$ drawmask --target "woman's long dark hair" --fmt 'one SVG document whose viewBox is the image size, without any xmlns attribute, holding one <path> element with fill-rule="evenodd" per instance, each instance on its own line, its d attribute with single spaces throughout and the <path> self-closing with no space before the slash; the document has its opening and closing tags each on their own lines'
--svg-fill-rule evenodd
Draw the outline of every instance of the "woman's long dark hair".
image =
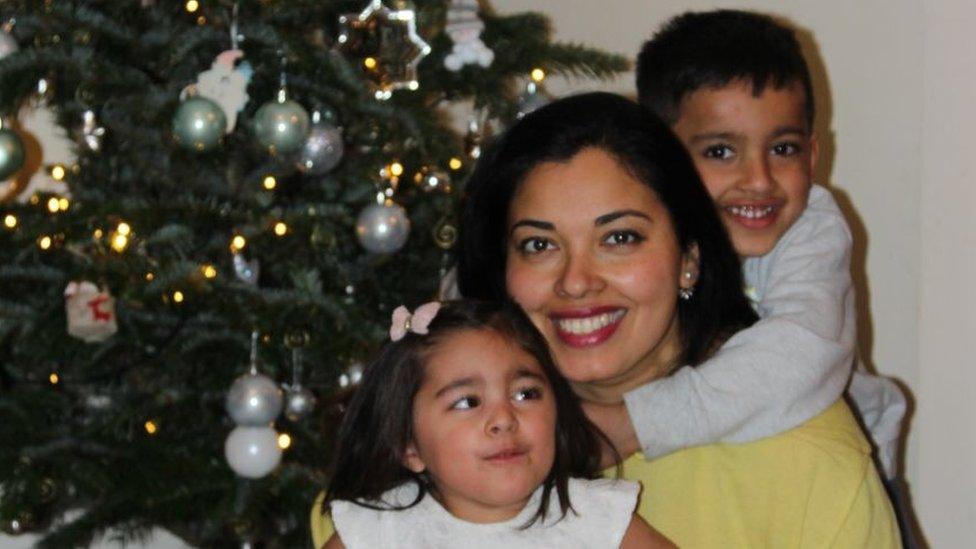
<svg viewBox="0 0 976 549">
<path fill-rule="evenodd" d="M 693 299 L 678 301 L 678 317 L 683 349 L 677 365 L 696 365 L 708 357 L 724 339 L 755 321 L 756 316 L 744 294 L 740 263 L 713 203 L 702 183 L 686 150 L 665 124 L 648 110 L 622 97 L 607 93 L 588 93 L 558 100 L 524 117 L 499 138 L 483 155 L 467 184 L 457 261 L 459 290 L 464 297 L 496 301 L 510 299 L 505 284 L 509 208 L 516 191 L 532 169 L 546 162 L 566 162 L 586 148 L 598 148 L 614 157 L 637 179 L 650 188 L 668 211 L 682 251 L 696 244 L 699 251 L 699 275 Z"/>
<path fill-rule="evenodd" d="M 366 367 L 361 383 L 350 403 L 339 430 L 326 501 L 347 500 L 373 509 L 390 510 L 405 509 L 417 504 L 433 488 L 424 474 L 414 473 L 403 465 L 404 452 L 413 438 L 413 402 L 424 378 L 424 364 L 431 350 L 441 341 L 462 330 L 491 330 L 517 344 L 537 360 L 552 389 L 557 413 L 555 431 L 555 456 L 552 468 L 545 480 L 539 509 L 529 523 L 545 518 L 551 494 L 555 487 L 563 517 L 571 507 L 568 492 L 569 477 L 596 478 L 600 468 L 600 442 L 605 439 L 587 418 L 567 382 L 555 367 L 544 339 L 520 309 L 509 303 L 460 300 L 442 304 L 426 335 L 408 334 L 400 341 L 387 343 L 374 361 Z M 380 501 L 385 492 L 410 481 L 418 487 L 416 499 L 406 505 Z"/>
</svg>

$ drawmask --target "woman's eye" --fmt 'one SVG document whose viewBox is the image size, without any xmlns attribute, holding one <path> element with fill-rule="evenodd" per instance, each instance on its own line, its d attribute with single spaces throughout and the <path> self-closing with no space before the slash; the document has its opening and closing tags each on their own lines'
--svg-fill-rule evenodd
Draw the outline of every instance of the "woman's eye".
<svg viewBox="0 0 976 549">
<path fill-rule="evenodd" d="M 724 160 L 731 158 L 735 151 L 727 145 L 714 145 L 706 148 L 703 152 L 703 154 L 706 158 Z"/>
<path fill-rule="evenodd" d="M 779 156 L 792 156 L 797 154 L 801 151 L 801 147 L 799 144 L 791 142 L 784 143 L 775 144 L 772 148 L 773 154 Z"/>
<path fill-rule="evenodd" d="M 518 248 L 522 253 L 531 254 L 541 253 L 542 252 L 554 248 L 553 244 L 548 240 L 543 238 L 532 237 L 524 239 L 520 242 Z"/>
<path fill-rule="evenodd" d="M 450 409 L 464 410 L 471 409 L 476 407 L 480 404 L 480 400 L 476 397 L 470 396 L 465 396 L 453 402 Z"/>
<path fill-rule="evenodd" d="M 542 398 L 542 389 L 539 387 L 528 387 L 526 388 L 520 389 L 515 393 L 514 397 L 516 401 L 537 400 Z"/>
<path fill-rule="evenodd" d="M 613 246 L 635 244 L 643 241 L 645 237 L 633 231 L 614 231 L 607 236 L 604 241 L 605 243 Z"/>
</svg>

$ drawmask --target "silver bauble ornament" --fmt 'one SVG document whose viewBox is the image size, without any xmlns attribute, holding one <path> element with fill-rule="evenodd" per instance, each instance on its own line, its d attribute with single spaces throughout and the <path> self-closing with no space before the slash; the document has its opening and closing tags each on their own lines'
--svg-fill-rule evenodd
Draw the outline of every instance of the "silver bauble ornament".
<svg viewBox="0 0 976 549">
<path fill-rule="evenodd" d="M 25 156 L 24 146 L 22 140 L 16 133 L 8 129 L 4 128 L 0 130 L 0 181 L 5 180 L 15 173 L 23 167 Z"/>
<path fill-rule="evenodd" d="M 13 53 L 19 50 L 19 45 L 13 36 L 8 32 L 4 31 L 0 31 L 0 59 L 4 58 Z"/>
<path fill-rule="evenodd" d="M 248 478 L 259 478 L 268 474 L 280 463 L 282 452 L 277 440 L 278 436 L 274 429 L 268 426 L 260 427 L 239 426 L 232 430 L 225 442 L 225 457 L 232 470 L 240 476 Z"/>
<path fill-rule="evenodd" d="M 546 105 L 551 102 L 551 98 L 534 82 L 528 82 L 526 89 L 518 98 L 518 106 L 517 117 L 521 118 L 530 113 Z"/>
<path fill-rule="evenodd" d="M 316 404 L 316 397 L 309 389 L 303 386 L 288 386 L 285 391 L 285 402 L 284 413 L 287 418 L 292 421 L 297 421 L 308 415 L 314 408 Z"/>
<path fill-rule="evenodd" d="M 187 149 L 199 152 L 203 152 L 214 148 L 220 143 L 225 133 L 227 126 L 226 116 L 223 110 L 216 102 L 201 96 L 195 96 L 187 99 L 180 104 L 173 118 L 173 133 L 178 143 Z"/>
<path fill-rule="evenodd" d="M 280 414 L 282 407 L 282 391 L 269 377 L 256 373 L 248 373 L 237 378 L 233 383 L 226 397 L 226 410 L 237 425 L 252 426 L 268 425 Z"/>
<path fill-rule="evenodd" d="M 260 107 L 254 116 L 254 129 L 257 141 L 272 154 L 289 154 L 298 151 L 303 145 L 309 134 L 310 126 L 309 115 L 301 105 L 296 102 L 289 100 L 280 101 L 272 100 Z"/>
<path fill-rule="evenodd" d="M 405 243 L 409 234 L 410 222 L 404 209 L 400 206 L 392 202 L 388 204 L 372 204 L 363 209 L 357 217 L 356 230 L 358 241 L 369 252 L 380 254 L 386 254 L 398 251 Z"/>
<path fill-rule="evenodd" d="M 297 168 L 306 173 L 314 175 L 322 175 L 329 172 L 339 164 L 344 153 L 344 146 L 342 130 L 328 122 L 322 120 L 319 111 L 313 114 L 313 124 L 308 136 L 303 145 L 297 160 Z"/>
</svg>

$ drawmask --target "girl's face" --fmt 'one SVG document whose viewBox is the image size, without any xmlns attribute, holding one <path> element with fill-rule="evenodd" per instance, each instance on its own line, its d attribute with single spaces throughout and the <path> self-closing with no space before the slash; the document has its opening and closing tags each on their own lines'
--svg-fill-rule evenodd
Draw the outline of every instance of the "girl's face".
<svg viewBox="0 0 976 549">
<path fill-rule="evenodd" d="M 535 489 L 545 481 L 554 462 L 556 413 L 555 401 L 550 384 L 535 358 L 515 343 L 492 330 L 465 330 L 449 336 L 434 346 L 426 360 L 424 380 L 414 400 L 413 411 L 414 440 L 406 448 L 404 464 L 414 472 L 426 471 L 437 488 L 439 500 L 455 517 L 474 522 L 500 522 L 517 516 Z"/>
<path fill-rule="evenodd" d="M 697 279 L 697 252 L 687 253 L 680 249 L 668 212 L 652 190 L 629 173 L 615 158 L 601 149 L 586 148 L 566 162 L 545 162 L 531 171 L 512 199 L 508 223 L 506 286 L 508 293 L 525 311 L 545 337 L 563 374 L 580 387 L 626 390 L 663 375 L 680 350 L 677 305 L 679 287 L 691 287 Z"/>
</svg>

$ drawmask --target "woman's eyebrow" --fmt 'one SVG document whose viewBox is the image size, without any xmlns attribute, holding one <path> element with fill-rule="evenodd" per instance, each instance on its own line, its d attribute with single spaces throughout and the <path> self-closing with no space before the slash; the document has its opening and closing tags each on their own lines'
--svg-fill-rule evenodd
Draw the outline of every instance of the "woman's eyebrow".
<svg viewBox="0 0 976 549">
<path fill-rule="evenodd" d="M 555 230 L 555 227 L 553 223 L 531 219 L 523 219 L 516 222 L 510 227 L 509 234 L 513 232 L 518 228 L 522 226 L 532 227 L 537 229 L 549 231 Z"/>
<path fill-rule="evenodd" d="M 633 216 L 645 219 L 651 222 L 651 218 L 646 214 L 640 211 L 628 209 L 629 210 L 619 210 L 602 215 L 596 218 L 593 225 L 598 226 L 605 225 L 623 217 Z"/>
</svg>

